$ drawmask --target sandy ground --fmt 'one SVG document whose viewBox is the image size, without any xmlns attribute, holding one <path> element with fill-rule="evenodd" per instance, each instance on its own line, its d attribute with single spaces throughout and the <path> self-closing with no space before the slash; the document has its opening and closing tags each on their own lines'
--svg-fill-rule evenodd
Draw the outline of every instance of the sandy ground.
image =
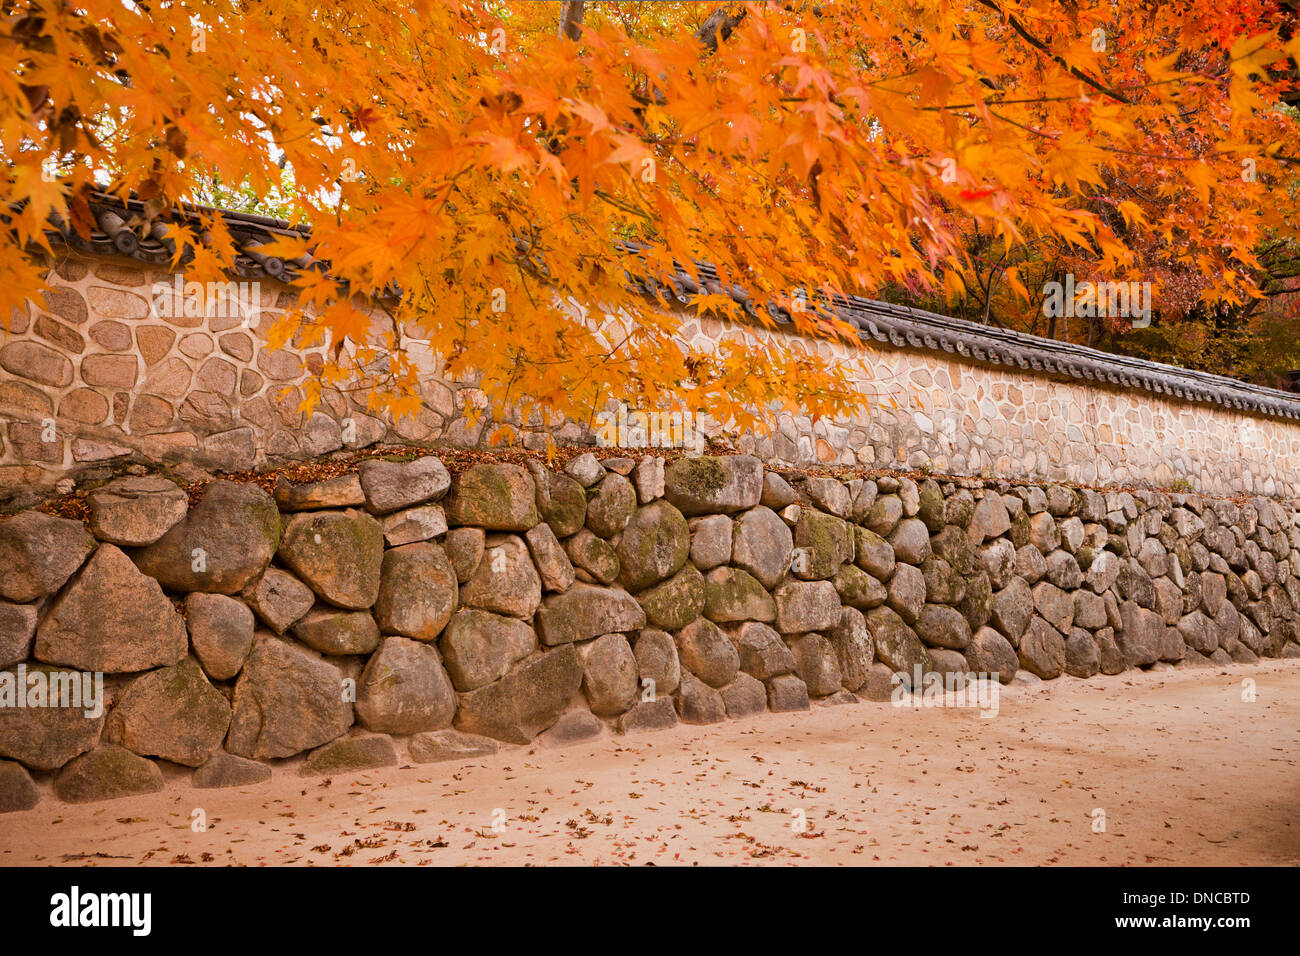
<svg viewBox="0 0 1300 956">
<path fill-rule="evenodd" d="M 693 865 L 896 864 L 1259 865 L 1300 863 L 1300 667 L 1292 660 L 1254 666 L 1054 681 L 1034 689 L 1006 688 L 996 718 L 981 718 L 975 709 L 896 709 L 885 703 L 838 706 L 624 738 L 608 737 L 559 750 L 523 746 L 463 764 L 413 765 L 324 779 L 299 777 L 289 762 L 266 785 L 240 790 L 196 790 L 176 771 L 161 794 L 73 807 L 48 797 L 32 811 L 0 816 L 0 864 L 184 864 L 303 865 L 618 864 Z M 1243 702 L 1243 679 L 1255 681 L 1256 700 Z M 191 828 L 196 809 L 206 815 L 206 833 Z M 1105 812 L 1105 832 L 1094 832 L 1097 809 Z"/>
</svg>

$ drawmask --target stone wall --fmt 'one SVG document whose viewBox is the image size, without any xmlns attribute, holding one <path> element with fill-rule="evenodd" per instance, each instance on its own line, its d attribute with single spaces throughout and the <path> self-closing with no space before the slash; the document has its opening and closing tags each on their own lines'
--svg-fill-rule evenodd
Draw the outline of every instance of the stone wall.
<svg viewBox="0 0 1300 956">
<path fill-rule="evenodd" d="M 91 258 L 68 252 L 49 271 L 48 313 L 29 302 L 28 314 L 11 316 L 9 331 L 0 335 L 0 417 L 7 422 L 0 464 L 0 486 L 51 485 L 69 474 L 99 480 L 111 473 L 107 465 L 129 460 L 157 463 L 191 462 L 223 471 L 243 471 L 274 458 L 301 458 L 373 443 L 390 431 L 340 392 L 327 390 L 319 412 L 309 417 L 298 412 L 303 378 L 321 365 L 321 349 L 271 350 L 265 337 L 294 294 L 286 285 L 263 280 L 253 289 L 251 302 L 223 304 L 218 315 L 161 315 L 152 294 L 156 283 L 172 285 L 174 274 L 124 258 Z M 430 399 L 449 417 L 454 416 L 455 396 L 430 390 Z M 412 434 L 413 425 L 390 434 L 398 441 Z"/>
<path fill-rule="evenodd" d="M 320 406 L 310 418 L 298 412 L 302 380 L 321 363 L 322 348 L 269 350 L 265 336 L 294 294 L 288 286 L 262 279 L 252 308 L 212 316 L 160 315 L 149 295 L 155 283 L 173 284 L 174 274 L 124 257 L 90 257 L 63 250 L 48 274 L 54 290 L 48 312 L 33 305 L 0 336 L 0 502 L 24 488 L 47 489 L 72 476 L 87 484 L 113 476 L 125 462 L 182 463 L 213 471 L 237 471 L 386 441 L 483 447 L 492 428 L 467 416 L 485 404 L 475 383 L 443 380 L 430 360 L 423 389 L 426 407 L 417 418 L 393 422 L 366 411 L 365 392 L 326 389 Z M 955 356 L 908 348 L 886 349 L 783 338 L 796 349 L 812 349 L 841 364 L 870 402 L 850 420 L 820 422 L 785 414 L 773 435 L 729 434 L 702 417 L 703 431 L 772 463 L 932 470 L 938 473 L 1109 486 L 1187 487 L 1206 494 L 1300 497 L 1300 424 L 1264 415 L 981 363 Z M 682 340 L 701 348 L 737 335 L 773 342 L 786 334 L 682 315 Z M 592 430 L 568 422 L 553 434 L 560 443 L 594 442 Z M 506 422 L 524 448 L 544 448 L 546 434 L 527 430 Z"/>
<path fill-rule="evenodd" d="M 871 403 L 849 421 L 816 423 L 784 414 L 778 432 L 770 437 L 742 436 L 735 447 L 770 460 L 801 465 L 838 464 L 908 470 L 928 468 L 938 473 L 1089 485 L 1155 488 L 1186 487 L 1208 495 L 1261 495 L 1292 499 L 1300 497 L 1300 423 L 1128 389 L 993 366 L 931 352 L 807 341 L 782 332 L 746 328 L 742 333 L 707 318 L 685 322 L 682 335 L 702 347 L 730 333 L 812 350 L 843 367 Z"/>
<path fill-rule="evenodd" d="M 883 477 L 847 480 L 769 470 L 753 456 L 603 459 L 585 453 L 556 473 L 537 464 L 477 463 L 452 476 L 437 457 L 364 460 L 306 485 L 211 481 L 196 501 L 164 477 L 121 477 L 88 494 L 84 522 L 29 509 L 0 523 L 0 810 L 27 809 L 41 797 L 46 778 L 61 800 L 92 801 L 161 789 L 160 760 L 192 769 L 196 787 L 250 785 L 271 776 L 271 762 L 292 758 L 297 772 L 322 774 L 396 764 L 464 758 L 539 739 L 555 743 L 832 704 L 866 706 L 931 673 L 959 684 L 980 673 L 983 685 L 1121 673 L 1129 668 L 1219 666 L 1300 655 L 1300 513 L 1265 498 L 1238 503 L 1190 495 Z M 33 699 L 34 688 L 85 687 L 50 674 L 102 673 L 107 704 Z"/>
</svg>

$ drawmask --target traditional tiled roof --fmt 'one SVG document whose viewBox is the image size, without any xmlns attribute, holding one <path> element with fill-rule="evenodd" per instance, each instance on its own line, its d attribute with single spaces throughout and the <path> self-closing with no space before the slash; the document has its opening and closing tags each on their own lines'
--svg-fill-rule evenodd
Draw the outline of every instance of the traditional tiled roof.
<svg viewBox="0 0 1300 956">
<path fill-rule="evenodd" d="M 145 204 L 136 199 L 123 203 L 115 197 L 99 193 L 90 204 L 98 227 L 85 239 L 68 223 L 59 217 L 52 217 L 48 237 L 83 253 L 102 255 L 123 255 L 144 263 L 168 264 L 175 252 L 175 244 L 164 236 L 167 222 L 178 221 L 195 228 L 201 227 L 200 214 L 220 213 L 238 251 L 232 269 L 238 277 L 249 280 L 267 278 L 283 281 L 292 278 L 297 270 L 311 266 L 310 256 L 293 261 L 266 256 L 254 250 L 279 235 L 300 237 L 309 234 L 308 230 L 279 219 L 246 213 L 190 206 L 185 210 L 173 210 L 166 219 L 150 217 Z M 193 251 L 187 250 L 181 261 L 185 263 L 193 258 Z"/>
<path fill-rule="evenodd" d="M 863 340 L 889 346 L 952 354 L 971 361 L 1137 389 L 1190 401 L 1216 404 L 1238 410 L 1300 420 L 1300 398 L 1293 393 L 1249 384 L 1235 379 L 1112 353 L 851 295 L 834 302 L 837 315 L 858 330 Z M 99 228 L 86 240 L 64 222 L 52 221 L 51 238 L 87 254 L 124 255 L 146 263 L 168 263 L 175 249 L 163 235 L 164 220 L 149 220 L 143 203 L 101 196 L 91 205 Z M 304 236 L 310 231 L 283 220 L 233 211 L 203 210 L 221 213 L 239 251 L 232 270 L 241 278 L 288 280 L 300 269 L 324 266 L 310 259 L 283 260 L 254 251 L 277 235 Z M 679 271 L 667 291 L 643 282 L 638 285 L 647 293 L 665 292 L 683 302 L 699 292 L 729 294 L 753 318 L 763 309 L 780 325 L 790 325 L 793 319 L 777 305 L 758 303 L 741 288 L 722 284 L 712 266 L 703 263 L 698 266 L 699 283 L 684 271 Z M 197 216 L 187 216 L 197 225 Z"/>
<path fill-rule="evenodd" d="M 1150 391 L 1190 401 L 1215 403 L 1229 408 L 1300 420 L 1300 396 L 1285 391 L 1258 386 L 1227 377 L 1107 352 L 862 297 L 850 296 L 835 300 L 834 314 L 858 330 L 862 339 L 890 346 L 953 354 L 972 361 Z M 752 317 L 764 309 L 780 326 L 793 323 L 789 313 L 774 304 L 758 304 L 739 287 L 723 285 L 710 265 L 699 265 L 700 284 L 684 273 L 677 276 L 671 293 L 683 302 L 697 292 L 730 294 Z"/>
</svg>

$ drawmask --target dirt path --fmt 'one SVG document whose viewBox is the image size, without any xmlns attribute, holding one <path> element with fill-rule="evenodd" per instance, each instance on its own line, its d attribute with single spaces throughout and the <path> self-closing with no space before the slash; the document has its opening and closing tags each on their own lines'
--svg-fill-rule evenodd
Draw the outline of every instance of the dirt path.
<svg viewBox="0 0 1300 956">
<path fill-rule="evenodd" d="M 773 715 L 629 738 L 610 737 L 565 749 L 515 748 L 465 764 L 416 765 L 324 779 L 297 777 L 293 763 L 279 768 L 271 783 L 244 790 L 192 790 L 179 774 L 156 796 L 72 807 L 48 797 L 32 811 L 0 817 L 0 865 L 36 863 L 435 864 L 964 864 L 1300 864 L 1300 666 L 1288 660 L 1254 666 L 1071 680 L 1003 692 L 997 717 L 982 719 L 974 709 L 896 709 L 884 703 L 819 708 L 809 715 Z M 200 808 L 206 816 L 207 832 L 192 832 L 191 819 Z M 1241 700 L 1245 677 L 1258 686 L 1254 703 Z M 1095 810 L 1105 811 L 1105 833 L 1094 832 Z M 794 830 L 801 812 L 809 829 Z"/>
</svg>

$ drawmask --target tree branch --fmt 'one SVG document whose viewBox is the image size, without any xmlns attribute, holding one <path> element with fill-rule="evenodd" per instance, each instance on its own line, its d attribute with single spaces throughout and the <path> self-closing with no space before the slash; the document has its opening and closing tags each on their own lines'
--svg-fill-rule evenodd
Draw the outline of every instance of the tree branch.
<svg viewBox="0 0 1300 956">
<path fill-rule="evenodd" d="M 729 12 L 725 3 L 713 11 L 697 31 L 695 37 L 711 52 L 716 51 L 719 43 L 727 40 L 734 30 L 745 17 L 747 12 L 743 6 L 738 8 L 733 14 Z"/>
<path fill-rule="evenodd" d="M 1101 93 L 1121 103 L 1128 104 L 1132 102 L 1122 94 L 1106 86 L 1083 71 L 1070 65 L 1059 55 L 1053 52 L 1046 43 L 1032 35 L 1016 16 L 1004 12 L 994 0 L 979 0 L 980 3 L 1005 18 L 1006 22 L 1029 44 L 1047 55 L 1069 73 Z"/>
<path fill-rule="evenodd" d="M 584 13 L 585 4 L 584 0 L 566 0 L 562 6 L 559 27 L 559 35 L 576 41 L 580 39 L 582 34 L 581 23 Z"/>
</svg>

